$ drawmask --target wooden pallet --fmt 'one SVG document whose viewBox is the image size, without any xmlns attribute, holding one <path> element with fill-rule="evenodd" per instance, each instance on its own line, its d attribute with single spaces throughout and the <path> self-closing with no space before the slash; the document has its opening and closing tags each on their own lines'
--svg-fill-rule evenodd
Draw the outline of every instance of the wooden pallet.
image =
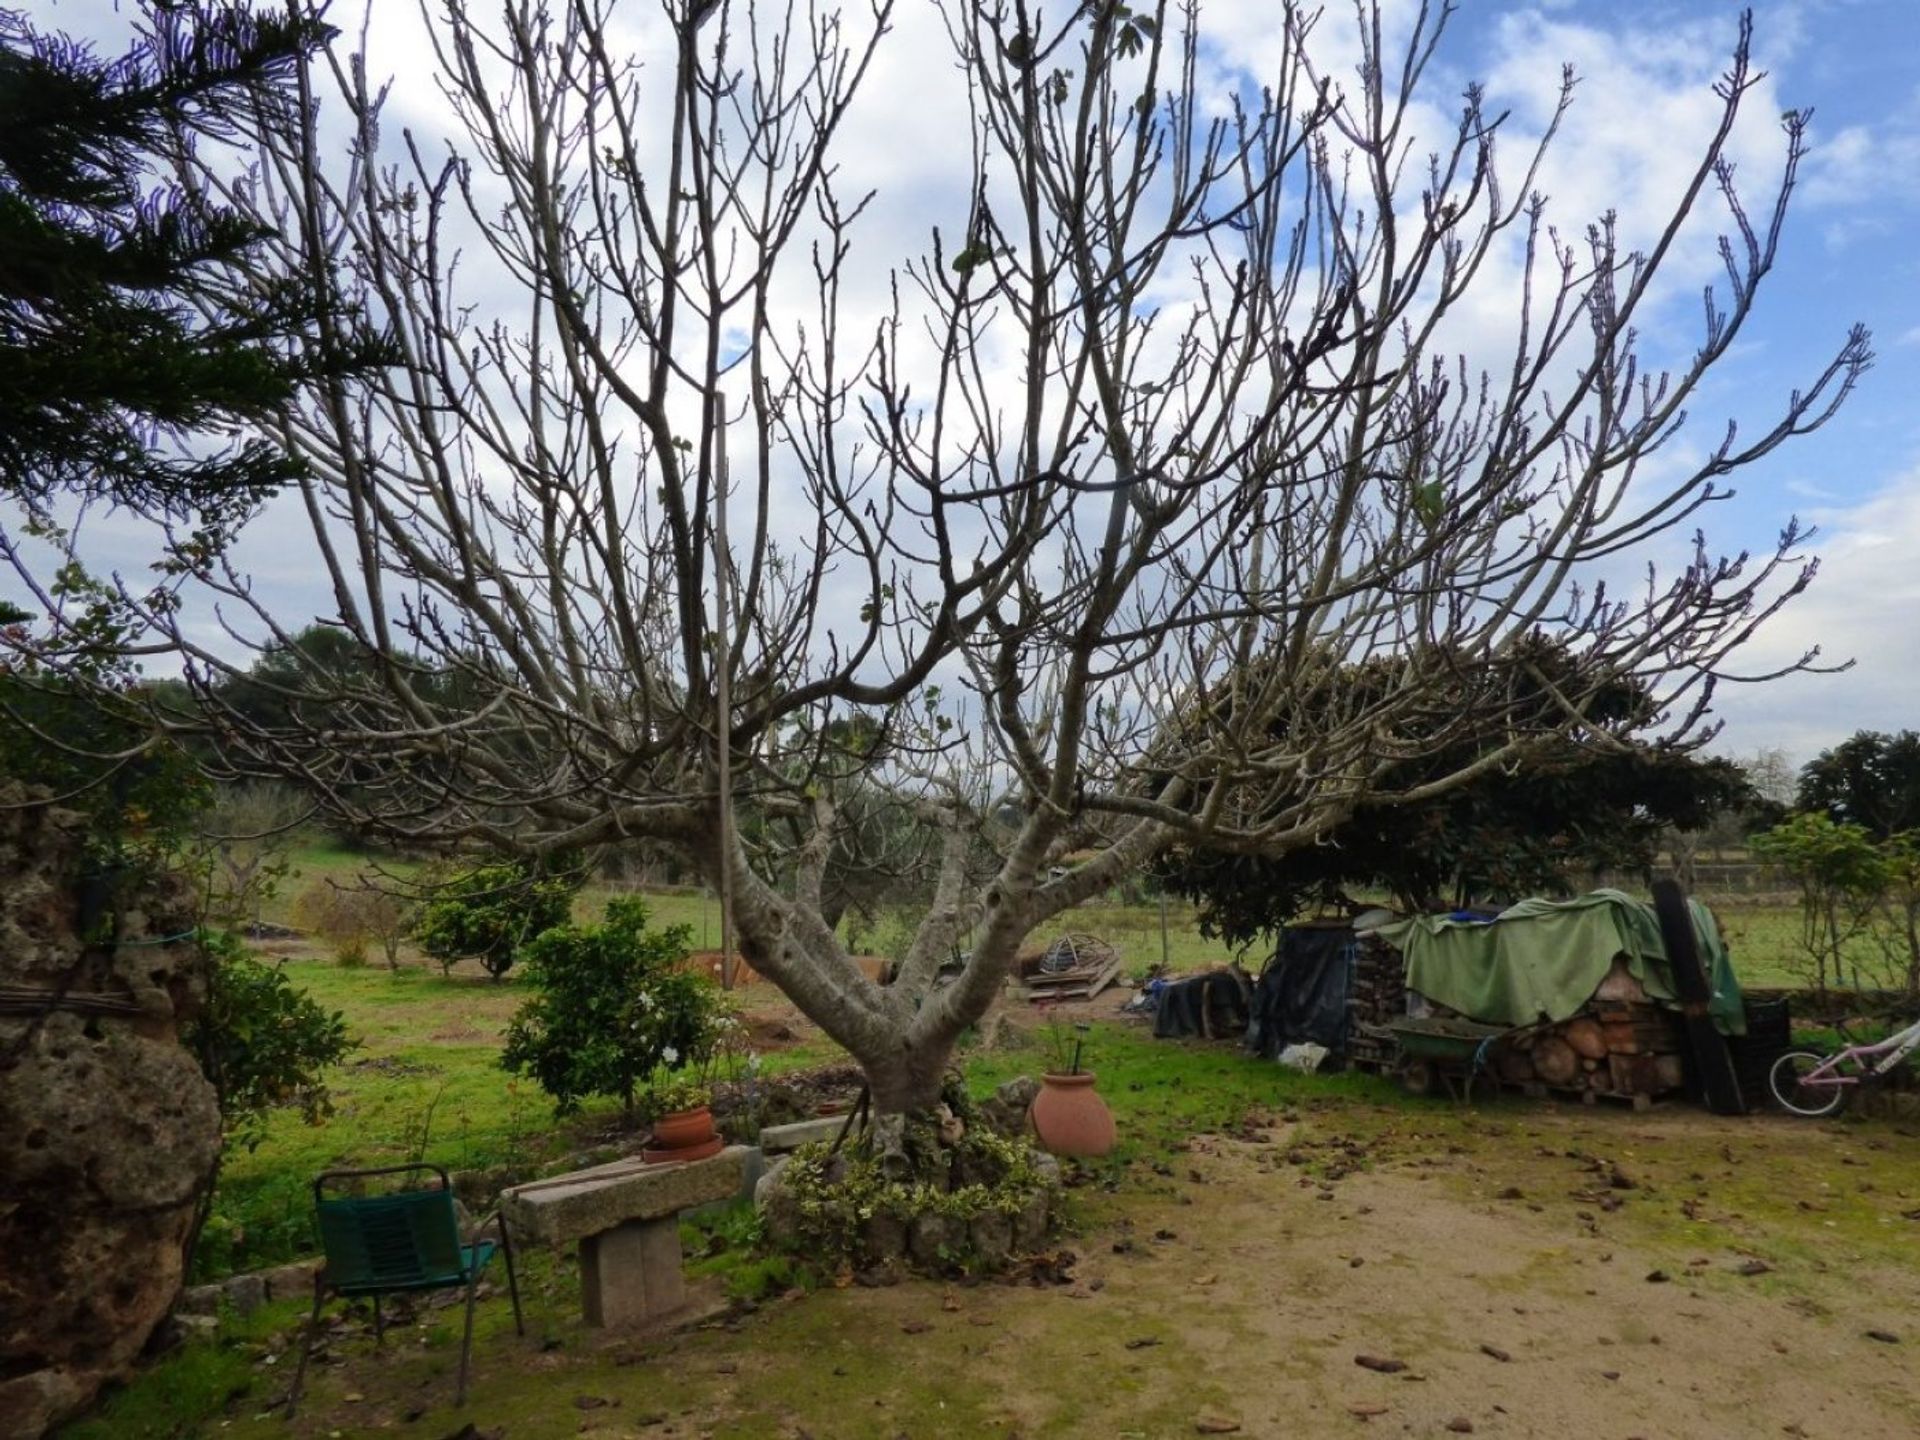
<svg viewBox="0 0 1920 1440">
<path fill-rule="evenodd" d="M 1584 1105 L 1595 1106 L 1602 1102 L 1631 1109 L 1637 1112 L 1647 1111 L 1656 1104 L 1654 1097 L 1640 1092 L 1627 1093 L 1608 1091 L 1597 1091 L 1589 1088 L 1552 1086 L 1535 1080 L 1519 1082 L 1500 1082 L 1498 1087 L 1502 1092 L 1515 1093 L 1534 1099 L 1552 1099 L 1571 1102 L 1576 1100 Z"/>
<path fill-rule="evenodd" d="M 1042 1003 L 1074 999 L 1090 999 L 1096 997 L 1117 979 L 1122 969 L 1122 961 L 1116 956 L 1105 965 L 1050 974 L 1038 973 L 1026 977 L 1023 982 L 1031 1003 Z"/>
</svg>

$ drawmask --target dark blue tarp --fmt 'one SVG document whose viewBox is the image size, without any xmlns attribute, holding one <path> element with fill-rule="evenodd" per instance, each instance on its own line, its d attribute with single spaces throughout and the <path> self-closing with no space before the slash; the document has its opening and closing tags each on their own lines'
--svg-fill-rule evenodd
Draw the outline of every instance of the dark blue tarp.
<svg viewBox="0 0 1920 1440">
<path fill-rule="evenodd" d="M 1286 1046 L 1306 1041 L 1323 1046 L 1334 1056 L 1345 1055 L 1348 1027 L 1348 1000 L 1353 971 L 1355 942 L 1353 931 L 1345 925 L 1300 926 L 1284 929 L 1276 952 L 1255 984 L 1246 1049 L 1267 1058 L 1276 1058 Z"/>
<path fill-rule="evenodd" d="M 1230 968 L 1167 982 L 1158 992 L 1154 1032 L 1156 1038 L 1177 1038 L 1191 1036 L 1211 1038 L 1242 1034 L 1248 1024 L 1250 988 L 1243 972 Z"/>
</svg>

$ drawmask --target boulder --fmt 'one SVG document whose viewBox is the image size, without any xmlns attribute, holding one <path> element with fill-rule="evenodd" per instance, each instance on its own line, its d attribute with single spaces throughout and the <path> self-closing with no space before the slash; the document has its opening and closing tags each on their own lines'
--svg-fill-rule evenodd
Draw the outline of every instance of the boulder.
<svg viewBox="0 0 1920 1440">
<path fill-rule="evenodd" d="M 268 1299 L 275 1302 L 293 1299 L 312 1300 L 313 1278 L 322 1263 L 316 1260 L 294 1262 L 261 1272 L 260 1277 L 265 1285 Z"/>
<path fill-rule="evenodd" d="M 176 1312 L 157 1327 L 149 1343 L 149 1351 L 154 1354 L 163 1354 L 186 1344 L 215 1339 L 219 1321 L 214 1315 Z"/>
<path fill-rule="evenodd" d="M 991 1157 L 982 1155 L 978 1151 L 954 1150 L 951 1154 L 946 1187 L 950 1190 L 977 1184 L 992 1185 L 1000 1178 L 1001 1166 Z"/>
<path fill-rule="evenodd" d="M 952 1251 L 962 1242 L 965 1232 L 963 1224 L 938 1213 L 926 1212 L 913 1217 L 907 1229 L 908 1250 L 916 1264 L 927 1267 L 937 1267 L 944 1261 L 943 1250 Z"/>
<path fill-rule="evenodd" d="M 242 1274 L 234 1277 L 224 1284 L 225 1298 L 237 1317 L 245 1317 L 252 1314 L 268 1301 L 268 1288 L 266 1280 L 259 1274 Z"/>
<path fill-rule="evenodd" d="M 1028 1112 L 1040 1089 L 1039 1083 L 1031 1077 L 1023 1075 L 1003 1083 L 989 1099 L 981 1103 L 978 1109 L 980 1120 L 989 1130 L 1009 1138 L 1020 1138 L 1030 1134 Z"/>
<path fill-rule="evenodd" d="M 219 1282 L 189 1287 L 182 1292 L 175 1306 L 175 1314 L 203 1316 L 217 1316 L 224 1289 Z"/>
<path fill-rule="evenodd" d="M 197 1201 L 210 1181 L 221 1143 L 216 1095 L 180 1041 L 180 1031 L 204 1003 L 204 975 L 197 947 L 168 941 L 194 928 L 191 889 L 165 878 L 121 878 L 116 906 L 92 925 L 117 925 L 115 941 L 82 944 L 80 936 L 83 819 L 13 788 L 0 803 L 0 986 L 45 998 L 44 1006 L 0 1016 L 0 1256 L 33 1256 L 33 1264 L 0 1263 L 0 1434 L 30 1440 L 86 1406 L 106 1382 L 124 1378 L 180 1294 Z"/>
<path fill-rule="evenodd" d="M 877 1213 L 864 1220 L 861 1225 L 860 1246 L 862 1258 L 870 1265 L 898 1262 L 906 1254 L 908 1239 L 908 1226 L 899 1217 L 886 1213 Z"/>
<path fill-rule="evenodd" d="M 1033 1197 L 1013 1220 L 1013 1244 L 1022 1252 L 1036 1250 L 1043 1246 L 1047 1238 L 1051 1220 L 1051 1200 L 1048 1193 L 1043 1192 Z"/>
<path fill-rule="evenodd" d="M 1007 1260 L 1013 1248 L 1014 1240 L 1014 1226 L 1009 1216 L 997 1210 L 990 1210 L 972 1218 L 968 1228 L 968 1236 L 975 1256 L 989 1267 L 997 1269 Z"/>
</svg>

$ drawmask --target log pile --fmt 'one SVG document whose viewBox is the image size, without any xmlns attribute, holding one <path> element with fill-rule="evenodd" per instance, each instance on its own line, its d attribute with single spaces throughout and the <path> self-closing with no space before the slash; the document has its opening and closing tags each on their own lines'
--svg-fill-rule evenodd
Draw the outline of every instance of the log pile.
<svg viewBox="0 0 1920 1440">
<path fill-rule="evenodd" d="M 1582 1012 L 1555 1025 L 1525 1029 L 1494 1049 L 1490 1062 L 1499 1080 L 1535 1094 L 1547 1091 L 1576 1094 L 1588 1102 L 1601 1097 L 1627 1100 L 1639 1107 L 1683 1085 L 1682 1036 L 1670 1013 L 1655 1006 L 1619 959 Z"/>
<path fill-rule="evenodd" d="M 1348 1060 L 1359 1069 L 1388 1071 L 1397 1063 L 1398 1048 L 1393 1036 L 1382 1028 L 1389 1020 L 1406 1015 L 1405 964 L 1402 954 L 1372 933 L 1363 933 L 1356 938 L 1353 971 L 1348 1000 L 1349 1025 Z"/>
</svg>

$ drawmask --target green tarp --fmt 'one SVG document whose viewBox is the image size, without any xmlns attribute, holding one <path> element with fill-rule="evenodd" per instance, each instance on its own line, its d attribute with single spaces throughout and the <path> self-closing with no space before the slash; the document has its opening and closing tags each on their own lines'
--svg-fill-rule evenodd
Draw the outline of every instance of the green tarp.
<svg viewBox="0 0 1920 1440">
<path fill-rule="evenodd" d="M 1654 910 L 1616 890 L 1600 890 L 1568 902 L 1526 899 L 1488 923 L 1422 916 L 1381 928 L 1380 935 L 1406 955 L 1408 988 L 1471 1019 L 1490 1024 L 1519 1025 L 1568 1019 L 1587 1004 L 1619 955 L 1652 998 L 1677 1007 L 1677 995 Z M 1690 900 L 1695 932 L 1713 989 L 1710 1014 L 1722 1034 L 1745 1034 L 1744 1007 L 1740 989 L 1714 920 L 1702 904 Z"/>
</svg>

